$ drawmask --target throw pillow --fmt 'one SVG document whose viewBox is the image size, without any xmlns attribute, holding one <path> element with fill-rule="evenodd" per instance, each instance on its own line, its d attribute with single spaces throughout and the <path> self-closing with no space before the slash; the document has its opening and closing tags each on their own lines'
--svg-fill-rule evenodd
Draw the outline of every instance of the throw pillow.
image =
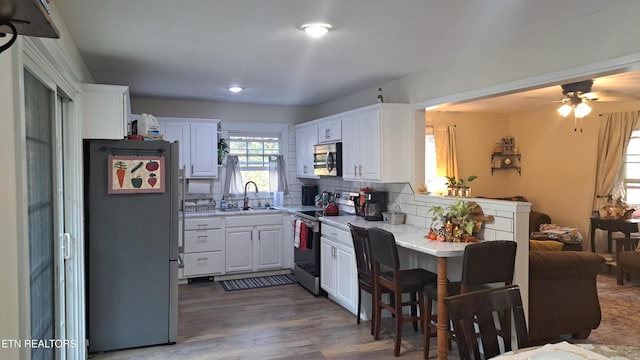
<svg viewBox="0 0 640 360">
<path fill-rule="evenodd" d="M 530 250 L 554 251 L 559 251 L 563 249 L 564 243 L 556 241 L 550 240 L 552 241 L 536 240 L 530 240 Z"/>
</svg>

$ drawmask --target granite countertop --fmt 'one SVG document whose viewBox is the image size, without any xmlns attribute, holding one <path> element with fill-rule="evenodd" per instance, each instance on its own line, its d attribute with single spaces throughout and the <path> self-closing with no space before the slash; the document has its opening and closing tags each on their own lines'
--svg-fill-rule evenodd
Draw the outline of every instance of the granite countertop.
<svg viewBox="0 0 640 360">
<path fill-rule="evenodd" d="M 307 206 L 299 205 L 301 206 L 296 206 L 273 208 L 253 208 L 250 210 L 242 210 L 241 208 L 237 210 L 222 210 L 218 209 L 206 211 L 187 212 L 183 214 L 186 218 L 197 217 L 226 216 L 234 216 L 259 215 L 277 213 L 289 213 L 297 211 L 301 211 L 318 210 L 318 208 L 314 206 Z M 181 211 L 180 215 L 182 215 Z"/>
<path fill-rule="evenodd" d="M 367 228 L 376 227 L 386 230 L 394 234 L 397 245 L 420 252 L 440 257 L 453 257 L 462 255 L 467 243 L 440 242 L 425 238 L 428 233 L 428 228 L 405 224 L 395 225 L 390 224 L 379 221 L 368 221 L 355 215 L 341 215 L 339 216 L 328 216 L 320 218 L 320 222 L 340 228 L 349 232 L 348 224 L 350 223 L 354 225 Z"/>
</svg>

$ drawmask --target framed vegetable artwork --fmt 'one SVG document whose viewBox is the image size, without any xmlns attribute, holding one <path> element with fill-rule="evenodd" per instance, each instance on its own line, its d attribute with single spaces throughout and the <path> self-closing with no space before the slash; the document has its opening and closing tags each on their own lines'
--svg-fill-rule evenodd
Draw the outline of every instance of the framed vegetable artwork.
<svg viewBox="0 0 640 360">
<path fill-rule="evenodd" d="M 165 160 L 163 156 L 130 156 L 110 155 L 108 158 L 108 169 L 107 173 L 108 179 L 108 194 L 150 193 L 165 193 Z"/>
</svg>

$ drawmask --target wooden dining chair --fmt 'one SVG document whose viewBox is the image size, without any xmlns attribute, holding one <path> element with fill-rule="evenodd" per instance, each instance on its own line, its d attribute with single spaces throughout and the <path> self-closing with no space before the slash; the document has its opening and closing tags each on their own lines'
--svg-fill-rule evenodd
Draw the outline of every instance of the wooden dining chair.
<svg viewBox="0 0 640 360">
<path fill-rule="evenodd" d="M 528 347 L 528 335 L 520 291 L 517 285 L 509 286 L 466 293 L 445 298 L 445 304 L 452 326 L 461 360 L 476 359 L 474 360 L 488 359 L 508 351 L 512 351 L 512 338 L 511 327 L 512 315 L 516 334 L 517 348 Z"/>
<path fill-rule="evenodd" d="M 357 308 L 356 319 L 357 324 L 360 324 L 362 290 L 368 292 L 373 298 L 374 292 L 374 284 L 372 268 L 369 234 L 368 230 L 365 228 L 359 227 L 349 223 L 348 226 L 352 236 L 356 261 L 358 280 Z M 371 327 L 370 331 L 372 336 L 374 333 L 374 325 L 375 321 L 373 319 L 376 313 L 375 308 L 375 301 L 372 301 L 372 314 Z"/>
<path fill-rule="evenodd" d="M 463 255 L 461 282 L 448 282 L 447 287 L 447 296 L 485 289 L 491 284 L 495 285 L 504 286 L 512 284 L 515 265 L 515 260 L 517 245 L 516 241 L 499 240 L 495 241 L 485 241 L 467 245 Z M 438 298 L 437 284 L 427 284 L 424 289 L 426 308 L 424 332 L 424 358 L 427 359 L 430 348 L 431 331 L 437 331 L 437 317 L 433 312 L 433 306 Z M 449 341 L 455 337 L 449 332 Z"/>
<path fill-rule="evenodd" d="M 379 339 L 383 309 L 389 311 L 395 318 L 395 336 L 394 355 L 399 357 L 402 333 L 402 323 L 407 322 L 412 322 L 414 331 L 418 331 L 418 323 L 422 328 L 424 321 L 424 309 L 423 289 L 426 284 L 435 284 L 437 280 L 437 274 L 426 270 L 418 268 L 414 269 L 400 270 L 400 263 L 394 235 L 388 231 L 378 228 L 369 228 L 369 234 L 374 284 L 374 294 L 373 299 L 375 303 L 374 328 L 374 339 Z M 381 295 L 384 290 L 390 293 L 389 302 L 385 302 Z M 410 316 L 404 316 L 403 310 L 405 306 L 410 306 Z M 402 293 L 409 293 L 409 301 L 402 301 Z"/>
</svg>

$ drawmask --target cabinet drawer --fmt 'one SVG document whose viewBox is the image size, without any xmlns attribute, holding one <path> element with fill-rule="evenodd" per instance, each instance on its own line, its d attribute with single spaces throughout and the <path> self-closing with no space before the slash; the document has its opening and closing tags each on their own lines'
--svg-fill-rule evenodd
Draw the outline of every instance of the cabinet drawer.
<svg viewBox="0 0 640 360">
<path fill-rule="evenodd" d="M 266 225 L 282 225 L 282 216 L 279 212 L 278 214 L 266 215 L 248 215 L 244 214 L 233 216 L 227 217 L 226 222 L 227 227 L 249 226 Z"/>
<path fill-rule="evenodd" d="M 350 232 L 328 225 L 324 222 L 321 226 L 321 233 L 322 237 L 325 237 L 342 244 L 349 248 L 353 248 L 353 244 Z"/>
<path fill-rule="evenodd" d="M 219 251 L 223 250 L 225 246 L 224 231 L 221 229 L 211 229 L 207 230 L 197 230 L 185 231 L 184 253 L 188 253 L 210 251 Z"/>
<path fill-rule="evenodd" d="M 223 224 L 223 218 L 217 217 L 203 217 L 201 218 L 193 218 L 185 219 L 185 230 L 213 229 L 222 228 Z"/>
<path fill-rule="evenodd" d="M 220 251 L 216 251 L 214 252 L 209 252 L 185 254 L 183 255 L 184 262 L 184 266 L 183 270 L 184 276 L 192 276 L 223 273 L 225 266 L 224 252 Z"/>
</svg>

